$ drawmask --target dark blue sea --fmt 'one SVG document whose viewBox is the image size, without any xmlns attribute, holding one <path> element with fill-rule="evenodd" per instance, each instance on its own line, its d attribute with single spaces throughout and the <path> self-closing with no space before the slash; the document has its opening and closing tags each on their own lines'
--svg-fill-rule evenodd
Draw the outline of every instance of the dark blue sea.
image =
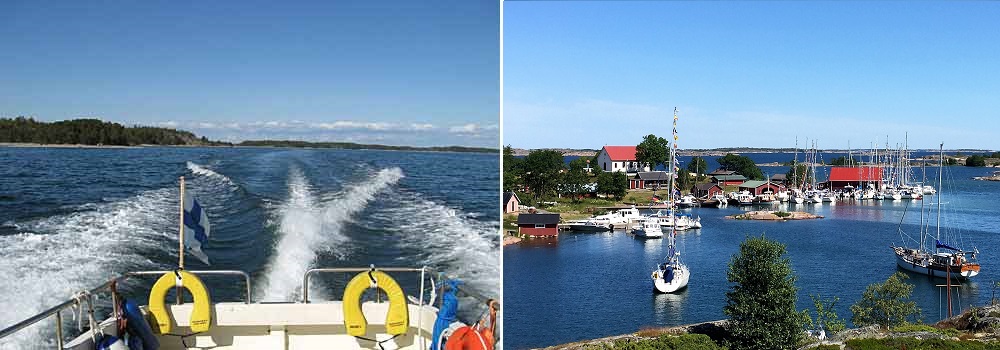
<svg viewBox="0 0 1000 350">
<path fill-rule="evenodd" d="M 798 309 L 812 308 L 809 294 L 840 298 L 836 310 L 841 318 L 850 321 L 849 307 L 859 299 L 866 285 L 883 281 L 898 270 L 889 244 L 919 237 L 920 201 L 874 201 L 862 203 L 840 202 L 835 204 L 786 206 L 782 210 L 798 210 L 824 215 L 825 219 L 782 222 L 742 221 L 723 219 L 746 209 L 734 208 L 695 208 L 687 211 L 702 218 L 703 229 L 678 233 L 678 245 L 692 273 L 688 288 L 679 294 L 655 294 L 648 275 L 666 253 L 666 240 L 637 240 L 622 232 L 595 234 L 562 234 L 556 242 L 537 241 L 504 247 L 505 344 L 508 349 L 532 348 L 634 332 L 643 328 L 686 324 L 724 319 L 725 293 L 729 287 L 726 277 L 727 264 L 743 239 L 751 235 L 763 235 L 786 245 L 792 266 L 798 279 Z M 971 281 L 961 284 L 954 308 L 986 304 L 995 295 L 994 281 L 1000 281 L 1000 201 L 1000 182 L 973 181 L 970 177 L 988 175 L 994 169 L 954 166 L 946 168 L 942 196 L 942 235 L 964 247 L 979 247 L 982 273 Z M 924 322 L 935 322 L 947 313 L 941 289 L 935 284 L 945 284 L 945 280 L 910 273 L 907 282 L 915 285 L 913 298 L 921 308 Z M 924 202 L 924 217 L 936 233 L 937 196 L 927 196 Z M 792 154 L 783 155 L 749 156 L 759 163 L 790 161 Z M 937 171 L 936 167 L 927 169 L 927 182 L 937 185 Z M 764 171 L 773 174 L 787 172 L 787 167 L 764 167 Z"/>
<path fill-rule="evenodd" d="M 313 267 L 429 266 L 464 279 L 470 286 L 494 297 L 500 293 L 499 238 L 499 157 L 495 154 L 441 153 L 344 150 L 260 148 L 136 148 L 124 149 L 0 148 L 0 279 L 0 329 L 127 271 L 176 268 L 179 200 L 178 177 L 185 176 L 188 190 L 207 208 L 212 234 L 204 250 L 213 264 L 209 267 L 188 255 L 186 269 L 235 269 L 251 273 L 254 301 L 299 301 L 303 272 Z M 239 301 L 244 295 L 242 282 L 233 278 L 203 277 L 215 301 Z M 44 345 L 52 327 L 52 321 L 0 344 L 0 348 L 30 348 Z M 311 298 L 341 299 L 328 290 L 340 290 L 351 276 L 321 276 L 310 291 Z M 122 285 L 125 295 L 146 303 L 150 280 Z M 417 295 L 416 276 L 398 278 L 409 295 Z"/>
</svg>

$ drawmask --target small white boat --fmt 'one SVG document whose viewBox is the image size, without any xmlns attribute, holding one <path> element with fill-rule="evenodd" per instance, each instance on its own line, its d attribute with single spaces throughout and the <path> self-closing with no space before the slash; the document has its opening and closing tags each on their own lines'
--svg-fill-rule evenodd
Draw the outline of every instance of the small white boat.
<svg viewBox="0 0 1000 350">
<path fill-rule="evenodd" d="M 639 221 L 636 226 L 633 227 L 631 231 L 637 238 L 662 238 L 663 234 L 660 223 L 656 218 L 648 218 Z"/>
<path fill-rule="evenodd" d="M 677 207 L 684 208 L 688 208 L 693 207 L 698 205 L 697 198 L 692 195 L 687 195 L 681 197 L 681 198 L 676 201 L 676 203 Z"/>
</svg>

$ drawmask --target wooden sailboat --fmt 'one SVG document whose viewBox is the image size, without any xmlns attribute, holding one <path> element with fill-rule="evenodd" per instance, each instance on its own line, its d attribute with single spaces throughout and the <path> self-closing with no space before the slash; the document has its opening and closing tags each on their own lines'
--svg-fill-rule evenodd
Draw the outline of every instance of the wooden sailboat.
<svg viewBox="0 0 1000 350">
<path fill-rule="evenodd" d="M 940 226 L 942 194 L 937 196 L 937 233 L 934 240 L 934 249 L 927 249 L 927 244 L 929 232 L 924 232 L 923 218 L 921 218 L 920 246 L 913 248 L 902 246 L 891 246 L 896 256 L 897 264 L 900 268 L 910 271 L 935 277 L 948 278 L 955 278 L 961 280 L 966 280 L 979 274 L 980 266 L 977 260 L 978 250 L 965 251 L 960 248 L 953 247 L 941 242 Z M 938 190 L 942 189 L 943 165 L 943 143 L 940 148 L 939 167 L 939 177 Z"/>
</svg>

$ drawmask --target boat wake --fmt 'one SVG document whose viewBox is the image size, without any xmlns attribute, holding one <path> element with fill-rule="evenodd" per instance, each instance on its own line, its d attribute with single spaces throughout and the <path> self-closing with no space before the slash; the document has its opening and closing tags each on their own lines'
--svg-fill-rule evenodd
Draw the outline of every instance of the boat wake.
<svg viewBox="0 0 1000 350">
<path fill-rule="evenodd" d="M 401 243 L 417 252 L 417 259 L 422 264 L 436 268 L 448 274 L 462 277 L 464 281 L 476 289 L 492 295 L 500 295 L 500 249 L 499 221 L 483 221 L 476 219 L 474 214 L 463 212 L 432 201 L 422 200 L 405 196 L 393 196 L 398 202 L 393 206 L 376 215 L 387 220 L 394 218 L 408 218 L 408 225 L 394 225 L 389 230 L 395 230 Z M 399 259 L 409 259 L 404 256 Z"/>
<path fill-rule="evenodd" d="M 188 161 L 187 166 L 188 170 L 193 174 L 197 176 L 201 176 L 212 180 L 225 183 L 232 186 L 237 186 L 230 178 L 226 176 L 216 172 L 211 169 L 201 165 Z"/>
<path fill-rule="evenodd" d="M 259 286 L 257 294 L 265 301 L 291 301 L 301 298 L 301 277 L 313 264 L 319 252 L 328 251 L 341 258 L 347 256 L 349 239 L 342 231 L 343 225 L 354 215 L 364 209 L 377 193 L 397 183 L 403 176 L 402 170 L 398 168 L 381 169 L 372 177 L 363 182 L 346 188 L 341 194 L 326 201 L 320 201 L 299 168 L 291 168 L 288 185 L 289 199 L 278 209 L 276 222 L 279 238 L 264 274 L 263 283 Z M 321 299 L 325 297 L 320 290 L 310 290 L 310 294 Z"/>
<path fill-rule="evenodd" d="M 69 298 L 76 292 L 92 288 L 113 276 L 132 270 L 166 268 L 143 254 L 161 249 L 169 229 L 175 227 L 176 198 L 179 193 L 174 189 L 161 189 L 143 192 L 136 196 L 115 202 L 80 206 L 77 212 L 29 221 L 16 223 L 19 234 L 0 236 L 0 255 L 5 260 L 0 266 L 0 276 L 11 282 L 0 285 L 0 327 L 6 327 Z M 54 348 L 52 322 L 42 322 L 0 341 L 0 349 Z"/>
</svg>

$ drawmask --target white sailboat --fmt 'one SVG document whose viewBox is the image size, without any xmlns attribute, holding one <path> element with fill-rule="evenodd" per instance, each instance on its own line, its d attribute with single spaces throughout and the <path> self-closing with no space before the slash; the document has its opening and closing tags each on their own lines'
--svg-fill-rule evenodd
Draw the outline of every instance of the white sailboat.
<svg viewBox="0 0 1000 350">
<path fill-rule="evenodd" d="M 919 246 L 915 248 L 900 246 L 891 246 L 896 256 L 897 264 L 900 268 L 917 273 L 944 278 L 955 278 L 961 280 L 966 280 L 979 274 L 980 266 L 977 260 L 978 250 L 974 248 L 971 252 L 965 251 L 960 248 L 953 247 L 941 242 L 940 226 L 941 210 L 941 197 L 940 193 L 937 197 L 937 233 L 934 239 L 934 249 L 927 249 L 929 230 L 924 230 L 923 210 L 921 208 L 921 228 Z M 943 143 L 940 151 L 942 156 L 939 160 L 939 178 L 938 189 L 942 189 L 943 165 Z"/>
<path fill-rule="evenodd" d="M 668 253 L 664 262 L 660 264 L 652 271 L 651 276 L 655 290 L 662 293 L 673 293 L 686 287 L 689 281 L 690 273 L 689 268 L 680 261 L 680 253 L 676 248 L 676 228 L 672 226 L 668 236 Z M 675 107 L 673 123 L 673 142 L 670 149 L 670 160 L 674 175 L 669 180 L 669 192 L 668 197 L 672 198 L 674 191 L 674 180 L 679 169 L 679 164 L 676 158 L 677 142 L 678 138 L 676 130 L 677 119 L 677 110 Z M 674 208 L 671 204 L 670 211 L 670 216 L 674 218 Z M 673 203 L 672 199 L 666 203 Z"/>
</svg>

